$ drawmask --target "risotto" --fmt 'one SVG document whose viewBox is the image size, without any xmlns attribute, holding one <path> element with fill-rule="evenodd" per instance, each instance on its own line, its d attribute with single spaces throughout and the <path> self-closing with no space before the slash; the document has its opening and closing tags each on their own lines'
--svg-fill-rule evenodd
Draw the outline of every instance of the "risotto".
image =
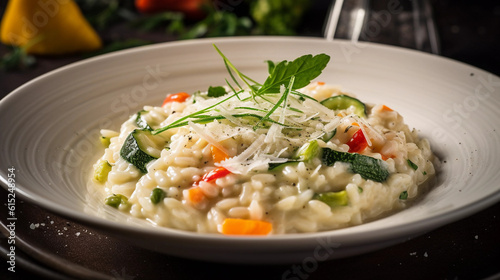
<svg viewBox="0 0 500 280">
<path fill-rule="evenodd" d="M 398 112 L 383 104 L 366 104 L 338 87 L 315 81 L 330 59 L 324 54 L 303 56 L 293 61 L 269 62 L 269 76 L 262 85 L 243 74 L 221 53 L 232 79 L 227 85 L 211 87 L 207 90 L 188 94 L 183 92 L 168 94 L 162 106 L 146 106 L 123 123 L 119 131 L 101 129 L 101 139 L 106 147 L 104 153 L 94 166 L 93 184 L 107 195 L 104 203 L 137 217 L 146 219 L 159 226 L 204 233 L 220 233 L 230 235 L 261 235 L 325 231 L 358 225 L 403 208 L 420 194 L 422 187 L 434 175 L 433 156 L 428 140 L 421 138 L 405 124 L 403 118 Z"/>
</svg>

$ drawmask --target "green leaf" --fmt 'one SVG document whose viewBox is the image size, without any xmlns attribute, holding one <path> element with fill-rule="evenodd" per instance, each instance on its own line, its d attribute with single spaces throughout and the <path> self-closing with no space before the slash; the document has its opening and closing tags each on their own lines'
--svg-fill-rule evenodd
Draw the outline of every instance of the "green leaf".
<svg viewBox="0 0 500 280">
<path fill-rule="evenodd" d="M 272 73 L 269 76 L 258 91 L 257 94 L 262 94 L 272 92 L 279 92 L 280 86 L 289 84 L 291 78 L 295 76 L 295 79 L 292 90 L 302 88 L 306 86 L 315 78 L 319 76 L 330 60 L 330 56 L 324 54 L 320 54 L 313 56 L 309 54 L 300 57 L 291 62 L 287 61 L 282 61 L 275 66 Z"/>
<path fill-rule="evenodd" d="M 210 86 L 208 90 L 207 96 L 210 97 L 220 97 L 226 95 L 227 93 L 224 87 L 220 86 L 214 87 Z"/>
<path fill-rule="evenodd" d="M 274 62 L 270 60 L 268 60 L 264 61 L 268 64 L 268 73 L 271 74 L 274 70 L 276 66 Z"/>
</svg>

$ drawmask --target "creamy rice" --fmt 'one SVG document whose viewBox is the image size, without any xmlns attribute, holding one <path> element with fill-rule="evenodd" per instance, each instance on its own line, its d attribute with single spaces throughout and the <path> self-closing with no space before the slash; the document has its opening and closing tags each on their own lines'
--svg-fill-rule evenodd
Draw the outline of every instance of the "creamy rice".
<svg viewBox="0 0 500 280">
<path fill-rule="evenodd" d="M 434 175 L 433 156 L 428 140 L 419 138 L 416 131 L 409 128 L 399 113 L 383 105 L 366 105 L 367 117 L 355 116 L 353 106 L 340 110 L 332 110 L 311 99 L 288 99 L 290 106 L 299 110 L 276 110 L 276 119 L 297 115 L 288 121 L 301 129 L 291 129 L 269 122 L 266 127 L 255 128 L 256 120 L 251 118 L 235 118 L 231 110 L 236 106 L 245 107 L 257 106 L 250 97 L 245 101 L 233 98 L 217 106 L 217 114 L 224 117 L 205 123 L 190 122 L 185 125 L 164 131 L 154 136 L 165 141 L 164 149 L 159 150 L 159 157 L 146 164 L 147 173 L 142 172 L 133 164 L 124 159 L 120 152 L 129 134 L 138 128 L 136 114 L 124 123 L 119 132 L 103 130 L 101 135 L 110 139 L 110 143 L 96 166 L 106 160 L 111 167 L 106 179 L 95 185 L 107 195 L 121 194 L 128 199 L 126 203 L 122 203 L 116 207 L 136 217 L 147 219 L 159 226 L 204 233 L 221 233 L 224 221 L 228 218 L 267 222 L 272 225 L 272 234 L 313 232 L 336 229 L 357 225 L 403 208 L 420 194 L 419 188 Z M 308 160 L 278 165 L 284 161 L 297 158 L 297 149 L 314 140 L 320 148 L 348 153 L 350 149 L 348 143 L 358 129 L 362 131 L 369 146 L 356 153 L 377 159 L 390 175 L 384 180 L 367 179 L 352 170 L 349 162 L 337 161 L 331 166 L 327 166 L 319 154 Z M 226 88 L 229 94 L 219 97 L 207 97 L 205 93 L 198 93 L 181 102 L 170 102 L 161 107 L 145 106 L 141 115 L 144 121 L 154 129 L 164 127 L 185 116 L 218 103 L 228 97 L 231 90 Z M 348 95 L 337 87 L 314 82 L 299 91 L 319 101 L 338 95 Z M 343 192 L 347 199 L 347 205 L 329 205 L 318 198 L 318 194 Z M 228 170 L 228 174 L 212 181 L 202 180 L 207 173 L 221 167 Z M 152 202 L 151 194 L 155 188 L 160 188 L 164 195 L 157 204 Z M 264 112 L 254 112 L 261 115 L 271 110 L 272 103 L 258 101 L 258 106 L 264 106 Z M 198 188 L 201 200 L 192 201 L 189 191 L 193 188 Z M 214 148 L 226 155 L 225 160 L 217 161 L 214 157 Z M 325 133 L 336 129 L 336 134 L 330 139 L 325 138 Z M 250 94 L 246 89 L 238 98 L 245 100 Z"/>
</svg>

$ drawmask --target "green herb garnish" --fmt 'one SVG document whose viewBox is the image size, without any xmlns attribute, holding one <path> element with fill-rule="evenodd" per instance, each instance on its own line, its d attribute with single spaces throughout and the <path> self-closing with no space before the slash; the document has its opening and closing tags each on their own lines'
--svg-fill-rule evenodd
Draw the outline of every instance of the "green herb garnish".
<svg viewBox="0 0 500 280">
<path fill-rule="evenodd" d="M 293 76 L 294 80 L 293 86 L 291 90 L 302 88 L 306 86 L 315 78 L 319 76 L 330 60 L 329 56 L 325 54 L 320 54 L 315 56 L 307 55 L 302 56 L 290 62 L 286 61 L 282 61 L 275 66 L 272 73 L 268 77 L 258 92 L 258 94 L 262 94 L 272 92 L 279 92 L 280 85 L 289 84 Z"/>
<path fill-rule="evenodd" d="M 297 95 L 302 101 L 307 98 L 316 101 L 316 100 L 295 90 L 304 87 L 320 74 L 327 64 L 330 58 L 327 54 L 320 54 L 315 56 L 309 55 L 302 56 L 292 61 L 282 61 L 272 67 L 269 65 L 270 74 L 263 84 L 257 82 L 237 69 L 221 51 L 214 44 L 214 47 L 223 59 L 224 63 L 232 81 L 237 86 L 233 86 L 227 79 L 226 83 L 231 90 L 228 96 L 215 104 L 183 117 L 163 127 L 154 130 L 152 134 L 157 134 L 170 129 L 187 125 L 191 122 L 196 123 L 207 123 L 216 120 L 226 119 L 224 116 L 216 114 L 218 105 L 219 106 L 235 97 L 241 100 L 240 95 L 243 91 L 242 83 L 249 89 L 251 96 L 255 103 L 266 102 L 273 106 L 270 108 L 266 108 L 237 107 L 232 109 L 243 111 L 232 115 L 237 118 L 254 117 L 258 120 L 253 126 L 254 130 L 261 128 L 269 128 L 268 123 L 272 123 L 277 124 L 285 128 L 300 129 L 287 121 L 287 110 L 299 113 L 303 112 L 288 105 L 288 99 L 290 95 Z M 228 94 L 223 87 L 210 87 L 208 91 L 208 97 L 220 97 Z M 278 120 L 274 116 L 276 111 L 281 108 L 281 113 Z M 256 111 L 256 114 L 249 114 L 248 110 Z"/>
<path fill-rule="evenodd" d="M 221 86 L 214 87 L 210 86 L 208 90 L 207 96 L 210 97 L 218 97 L 223 96 L 227 94 L 226 90 Z"/>
<path fill-rule="evenodd" d="M 419 169 L 418 168 L 418 166 L 409 159 L 408 158 L 407 162 L 410 167 L 415 170 Z"/>
<path fill-rule="evenodd" d="M 408 196 L 408 192 L 406 191 L 404 191 L 400 194 L 399 199 L 403 200 L 407 200 Z"/>
</svg>

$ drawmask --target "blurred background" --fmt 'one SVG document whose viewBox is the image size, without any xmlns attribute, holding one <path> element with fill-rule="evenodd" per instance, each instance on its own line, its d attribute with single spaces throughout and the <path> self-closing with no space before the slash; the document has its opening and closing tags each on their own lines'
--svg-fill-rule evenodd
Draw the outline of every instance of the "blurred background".
<svg viewBox="0 0 500 280">
<path fill-rule="evenodd" d="M 323 37 L 335 1 L 323 0 L 186 0 L 182 1 L 166 0 L 74 0 L 80 10 L 64 9 L 65 17 L 58 14 L 57 0 L 34 1 L 28 0 L 16 0 L 18 7 L 14 7 L 6 13 L 7 0 L 1 0 L 0 15 L 2 19 L 2 43 L 0 47 L 0 97 L 5 95 L 24 83 L 44 73 L 64 65 L 96 55 L 131 47 L 169 41 L 208 37 L 269 35 Z M 484 0 L 469 1 L 465 0 L 343 0 L 339 15 L 334 19 L 337 25 L 333 33 L 335 38 L 360 40 L 405 47 L 441 55 L 470 64 L 499 75 L 500 65 L 500 2 Z M 6 35 L 18 32 L 32 33 L 42 30 L 54 34 L 71 32 L 73 36 L 79 36 L 78 40 L 51 39 L 34 36 L 20 43 Z M 71 18 L 75 30 L 83 30 L 80 36 L 68 27 L 67 18 Z M 359 20 L 360 8 L 364 16 Z M 41 7 L 38 2 L 46 4 Z M 20 27 L 27 22 L 28 26 Z"/>
</svg>

